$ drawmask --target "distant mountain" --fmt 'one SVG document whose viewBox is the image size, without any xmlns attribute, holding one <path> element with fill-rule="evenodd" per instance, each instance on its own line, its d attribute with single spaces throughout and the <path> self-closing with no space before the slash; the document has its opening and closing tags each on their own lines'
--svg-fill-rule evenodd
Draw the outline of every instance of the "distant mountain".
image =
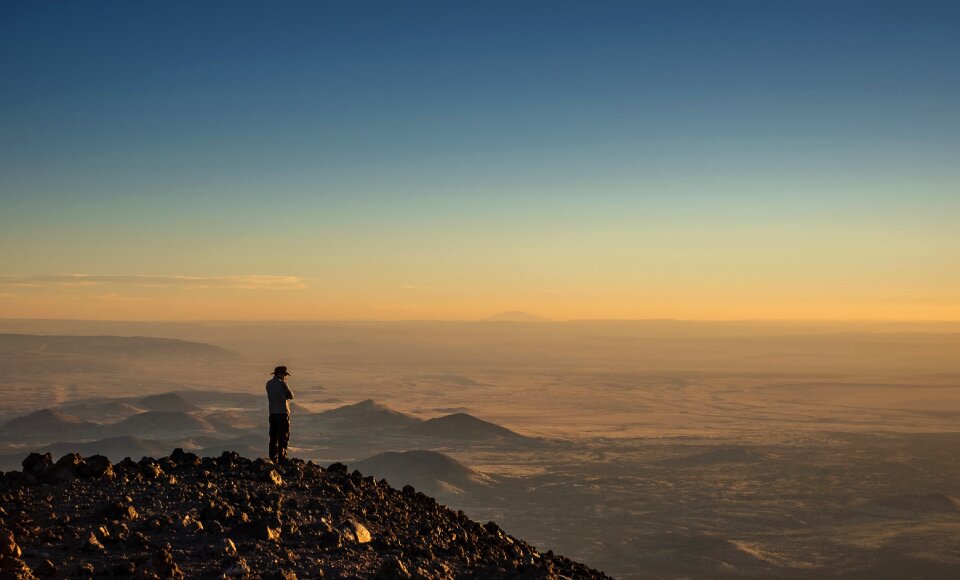
<svg viewBox="0 0 960 580">
<path fill-rule="evenodd" d="M 295 414 L 299 416 L 305 416 L 314 414 L 314 409 L 301 404 L 294 401 L 290 401 L 290 407 L 291 413 Z M 264 400 L 267 397 L 264 395 Z"/>
<path fill-rule="evenodd" d="M 351 464 L 351 468 L 357 469 L 366 474 L 387 479 L 391 484 L 398 487 L 409 484 L 420 490 L 433 494 L 440 492 L 459 493 L 476 486 L 485 486 L 491 482 L 489 477 L 442 453 L 423 450 L 415 450 L 403 452 L 385 452 Z"/>
<path fill-rule="evenodd" d="M 14 437 L 29 436 L 83 436 L 96 427 L 95 423 L 85 421 L 75 416 L 59 411 L 51 409 L 43 409 L 21 417 L 14 418 L 0 426 L 0 433 Z"/>
<path fill-rule="evenodd" d="M 494 322 L 549 322 L 551 319 L 521 311 L 505 311 L 484 319 L 481 321 Z"/>
<path fill-rule="evenodd" d="M 63 406 L 59 407 L 57 410 L 76 417 L 86 420 L 98 422 L 105 421 L 117 421 L 146 411 L 146 409 L 121 401 L 91 401 Z"/>
<path fill-rule="evenodd" d="M 240 358 L 239 353 L 208 344 L 174 339 L 142 337 L 106 336 L 72 336 L 50 335 L 0 334 L 0 354 L 35 355 L 49 356 L 76 355 L 87 357 L 110 358 L 139 358 L 189 360 L 195 361 L 234 360 Z"/>
<path fill-rule="evenodd" d="M 513 431 L 490 422 L 482 420 L 465 413 L 456 413 L 427 420 L 408 429 L 409 433 L 419 436 L 433 438 L 473 440 L 489 440 L 500 439 L 523 440 L 527 438 Z"/>
<path fill-rule="evenodd" d="M 26 452 L 15 452 L 13 453 L 8 453 L 0 454 L 0 471 L 7 471 L 20 469 L 23 459 L 29 454 Z"/>
<path fill-rule="evenodd" d="M 182 412 L 149 411 L 128 418 L 116 423 L 100 426 L 100 432 L 114 436 L 128 435 L 137 436 L 157 436 L 167 438 L 185 437 L 189 435 L 216 431 L 214 426 L 203 418 L 193 414 Z"/>
<path fill-rule="evenodd" d="M 223 410 L 204 414 L 203 418 L 213 425 L 217 431 L 229 433 L 231 432 L 242 431 L 256 427 L 260 427 L 265 429 L 268 422 L 267 416 L 258 410 Z"/>
<path fill-rule="evenodd" d="M 403 429 L 421 423 L 420 419 L 392 409 L 385 405 L 380 404 L 369 399 L 357 403 L 314 414 L 313 416 L 322 420 L 333 420 L 343 423 L 350 423 L 367 430 Z"/>
<path fill-rule="evenodd" d="M 260 390 L 256 394 L 248 392 L 237 392 L 206 390 L 184 390 L 172 392 L 194 405 L 201 405 L 207 408 L 212 406 L 217 407 L 256 407 L 261 405 L 266 399 L 265 393 Z"/>
<path fill-rule="evenodd" d="M 199 411 L 200 408 L 187 401 L 184 397 L 179 394 L 171 392 L 162 394 L 147 396 L 137 400 L 136 404 L 150 411 L 177 412 L 186 412 Z"/>
<path fill-rule="evenodd" d="M 289 407 L 292 414 L 296 414 L 298 416 L 307 416 L 316 414 L 313 409 L 300 404 L 294 400 L 290 400 L 289 403 Z M 269 403 L 265 391 L 263 395 L 258 395 L 255 407 L 266 413 L 269 407 Z"/>
</svg>

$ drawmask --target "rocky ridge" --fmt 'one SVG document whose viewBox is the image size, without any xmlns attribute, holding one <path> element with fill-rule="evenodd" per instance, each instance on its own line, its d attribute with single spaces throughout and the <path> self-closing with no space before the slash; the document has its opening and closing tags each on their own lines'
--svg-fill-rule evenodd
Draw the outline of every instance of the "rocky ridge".
<svg viewBox="0 0 960 580">
<path fill-rule="evenodd" d="M 482 525 L 406 485 L 401 491 L 339 463 L 325 467 L 296 459 L 280 467 L 265 459 L 249 460 L 233 452 L 205 458 L 177 449 L 169 457 L 112 463 L 105 457 L 68 454 L 56 461 L 48 454 L 32 454 L 23 461 L 23 470 L 7 472 L 0 477 L 0 578 L 70 577 L 209 578 L 234 577 L 428 579 L 473 578 L 608 578 L 604 574 L 551 552 L 543 553 L 504 532 L 493 522 Z"/>
</svg>

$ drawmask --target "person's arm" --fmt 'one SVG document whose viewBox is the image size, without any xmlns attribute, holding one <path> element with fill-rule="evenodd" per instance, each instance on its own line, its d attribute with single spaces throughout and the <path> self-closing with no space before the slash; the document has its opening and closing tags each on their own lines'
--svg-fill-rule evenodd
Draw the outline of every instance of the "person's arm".
<svg viewBox="0 0 960 580">
<path fill-rule="evenodd" d="M 294 395 L 292 391 L 289 387 L 290 386 L 286 386 L 286 400 L 290 400 L 294 399 Z"/>
</svg>

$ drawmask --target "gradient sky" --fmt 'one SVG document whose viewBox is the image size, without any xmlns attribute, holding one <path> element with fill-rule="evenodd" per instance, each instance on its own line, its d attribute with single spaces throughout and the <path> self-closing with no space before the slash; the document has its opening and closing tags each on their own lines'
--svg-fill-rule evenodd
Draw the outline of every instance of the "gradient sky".
<svg viewBox="0 0 960 580">
<path fill-rule="evenodd" d="M 0 317 L 144 319 L 471 319 L 521 309 L 554 318 L 799 318 L 960 319 L 960 2 L 807 1 L 391 2 L 3 2 L 0 16 Z"/>
</svg>

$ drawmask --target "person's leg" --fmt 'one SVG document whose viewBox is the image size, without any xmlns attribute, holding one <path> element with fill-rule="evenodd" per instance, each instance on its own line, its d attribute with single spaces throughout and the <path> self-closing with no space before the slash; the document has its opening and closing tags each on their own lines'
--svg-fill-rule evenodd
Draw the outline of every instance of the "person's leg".
<svg viewBox="0 0 960 580">
<path fill-rule="evenodd" d="M 287 451 L 290 435 L 290 419 L 289 415 L 281 415 L 281 427 L 279 437 L 279 456 L 282 462 L 286 459 Z"/>
<path fill-rule="evenodd" d="M 270 414 L 269 419 L 269 433 L 270 439 L 268 452 L 271 460 L 277 462 L 279 457 L 280 439 L 280 425 L 278 419 L 278 415 L 274 414 Z"/>
</svg>

